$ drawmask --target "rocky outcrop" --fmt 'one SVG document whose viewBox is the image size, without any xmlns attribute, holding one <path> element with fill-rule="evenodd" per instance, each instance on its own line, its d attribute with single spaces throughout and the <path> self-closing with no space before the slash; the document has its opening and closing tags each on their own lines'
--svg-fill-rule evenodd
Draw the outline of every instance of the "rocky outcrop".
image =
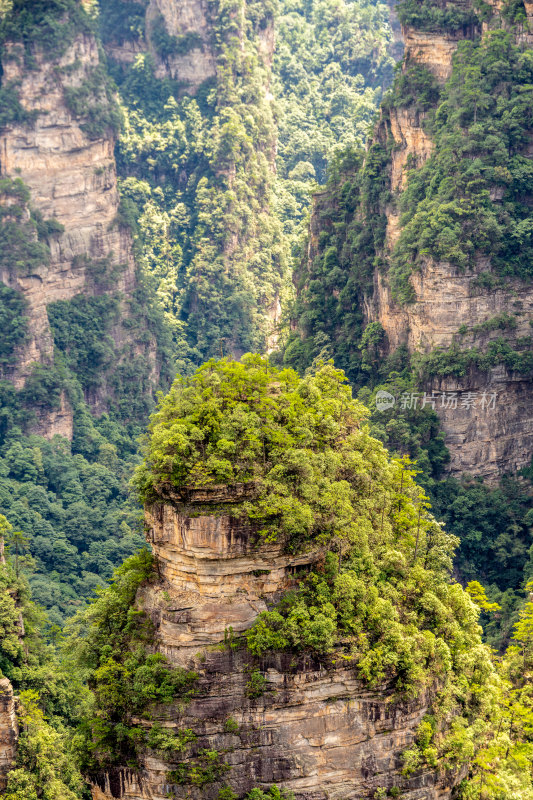
<svg viewBox="0 0 533 800">
<path fill-rule="evenodd" d="M 206 0 L 184 0 L 178 3 L 174 0 L 150 0 L 146 4 L 144 24 L 144 36 L 119 41 L 108 31 L 106 38 L 106 52 L 111 59 L 120 63 L 132 64 L 141 53 L 149 52 L 155 63 L 155 73 L 158 78 L 171 78 L 179 82 L 184 92 L 194 94 L 203 83 L 216 75 L 216 60 L 212 43 L 212 29 Z M 161 45 L 162 31 L 168 46 Z"/>
<path fill-rule="evenodd" d="M 462 349 L 475 347 L 484 350 L 490 341 L 503 336 L 512 348 L 518 340 L 531 335 L 530 321 L 533 317 L 533 288 L 519 279 L 507 279 L 489 290 L 481 288 L 478 276 L 488 268 L 485 258 L 478 258 L 475 268 L 462 271 L 445 262 L 437 263 L 429 258 L 410 277 L 416 301 L 401 306 L 392 299 L 386 275 L 376 272 L 374 279 L 374 291 L 366 306 L 367 318 L 383 324 L 391 350 L 405 343 L 409 350 L 426 353 L 436 348 L 448 348 L 453 344 Z M 450 468 L 453 473 L 469 473 L 495 480 L 499 475 L 519 469 L 529 464 L 533 450 L 533 408 L 528 400 L 533 389 L 533 381 L 499 366 L 487 373 L 471 370 L 464 379 L 435 381 L 424 388 L 438 393 L 440 400 L 436 404 L 451 454 Z M 394 143 L 391 159 L 391 187 L 394 192 L 402 191 L 406 182 L 406 166 L 420 166 L 431 154 L 433 147 L 430 137 L 423 127 L 424 115 L 408 108 L 393 109 L 386 124 Z M 408 30 L 405 34 L 406 48 L 405 66 L 422 63 L 442 82 L 450 75 L 452 57 L 458 38 Z M 387 210 L 387 248 L 392 250 L 399 236 L 399 214 L 392 203 Z M 503 315 L 511 317 L 512 327 L 490 329 L 490 321 Z M 441 395 L 454 393 L 459 399 L 457 407 L 446 407 Z M 495 406 L 488 408 L 480 401 L 484 396 L 495 397 Z M 478 402 L 465 402 L 473 395 Z"/>
<path fill-rule="evenodd" d="M 5 791 L 8 773 L 12 767 L 15 757 L 19 730 L 16 716 L 15 701 L 11 684 L 7 678 L 0 678 L 0 792 Z"/>
<path fill-rule="evenodd" d="M 399 198 L 406 187 L 408 170 L 422 166 L 434 150 L 427 113 L 404 98 L 397 103 L 391 100 L 385 107 L 373 138 L 390 152 L 387 177 L 392 199 L 381 210 L 386 216 L 385 248 L 376 255 L 381 268 L 374 270 L 372 291 L 362 292 L 359 298 L 366 323 L 377 321 L 384 327 L 389 353 L 404 345 L 412 353 L 426 354 L 437 349 L 477 350 L 483 353 L 495 339 L 504 339 L 510 350 L 523 351 L 531 337 L 531 321 L 533 317 L 533 288 L 531 283 L 512 276 L 494 280 L 488 288 L 482 276 L 492 270 L 487 256 L 478 255 L 472 267 L 460 269 L 445 261 L 436 262 L 428 256 L 418 262 L 410 277 L 415 301 L 403 305 L 393 299 L 386 267 L 401 232 Z M 531 375 L 510 372 L 503 363 L 484 373 L 471 367 L 465 376 L 457 380 L 429 379 L 420 388 L 436 395 L 435 409 L 439 414 L 451 454 L 450 469 L 454 474 L 469 473 L 494 481 L 502 474 L 516 471 L 530 463 L 533 450 L 533 406 L 529 400 L 533 388 Z M 427 68 L 441 85 L 451 76 L 453 53 L 461 39 L 483 35 L 479 24 L 451 32 L 403 28 L 405 44 L 404 72 L 417 65 Z M 326 225 L 327 191 L 317 197 L 311 224 L 307 264 L 312 275 L 322 227 Z M 524 46 L 530 46 L 529 38 L 533 29 L 533 4 L 526 3 L 528 21 L 512 28 L 517 39 Z M 509 23 L 501 17 L 499 4 L 494 0 L 492 26 L 505 26 Z M 467 12 L 472 5 L 466 0 L 452 5 Z M 494 187 L 490 198 L 498 203 L 502 190 Z M 456 395 L 449 406 L 443 400 L 443 395 Z M 533 151 L 531 144 L 523 153 L 530 157 Z M 493 405 L 487 407 L 487 397 L 492 398 Z"/>
<path fill-rule="evenodd" d="M 212 16 L 214 12 L 206 0 L 149 0 L 146 4 L 144 23 L 144 36 L 121 41 L 109 35 L 106 42 L 106 52 L 110 58 L 120 63 L 132 64 L 140 53 L 149 53 L 155 64 L 155 76 L 161 79 L 169 77 L 179 84 L 181 93 L 194 95 L 202 84 L 217 76 L 216 50 Z M 271 22 L 258 32 L 258 50 L 265 64 L 271 62 L 274 46 L 274 29 Z"/>
<path fill-rule="evenodd" d="M 103 88 L 94 88 L 102 79 L 99 51 L 94 35 L 79 33 L 61 57 L 53 57 L 35 45 L 32 68 L 27 68 L 19 45 L 14 42 L 6 46 L 2 62 L 2 83 L 16 86 L 21 106 L 29 115 L 27 121 L 8 125 L 0 131 L 0 175 L 4 178 L 20 178 L 30 190 L 30 208 L 62 226 L 62 231 L 48 235 L 49 258 L 39 266 L 27 267 L 23 264 L 9 264 L 0 269 L 0 281 L 22 293 L 27 305 L 28 337 L 16 354 L 16 364 L 4 374 L 20 390 L 37 362 L 50 365 L 53 360 L 53 340 L 47 314 L 47 305 L 59 300 L 69 300 L 77 294 L 96 295 L 111 291 L 123 298 L 119 317 L 127 315 L 125 300 L 131 295 L 136 283 L 131 234 L 117 223 L 119 201 L 114 154 L 114 133 L 103 124 L 101 132 L 86 132 L 86 112 L 89 104 L 93 114 L 110 102 Z M 38 410 L 35 431 L 49 437 L 57 433 L 71 438 L 72 432 L 72 412 L 63 394 L 60 409 L 52 412 Z M 104 379 L 98 392 L 87 398 L 97 412 L 105 409 L 109 393 Z M 97 93 L 85 100 L 85 107 L 81 113 L 76 104 L 68 101 L 69 94 L 88 88 Z M 119 320 L 110 334 L 119 348 L 127 338 Z M 153 360 L 153 354 L 146 353 L 147 360 Z"/>
<path fill-rule="evenodd" d="M 294 572 L 307 568 L 322 556 L 318 549 L 296 556 L 285 553 L 281 542 L 263 542 L 245 523 L 205 505 L 156 503 L 147 512 L 148 535 L 158 558 L 160 581 L 141 590 L 136 602 L 149 614 L 157 629 L 157 647 L 172 663 L 195 670 L 199 676 L 198 692 L 185 707 L 178 703 L 159 709 L 147 726 L 158 722 L 171 732 L 190 727 L 199 739 L 187 754 L 163 758 L 155 752 L 144 752 L 140 771 L 120 770 L 97 777 L 93 787 L 93 800 L 116 798 L 161 800 L 169 796 L 214 800 L 223 783 L 242 796 L 255 786 L 279 785 L 303 800 L 360 800 L 374 797 L 377 789 L 399 787 L 405 800 L 445 800 L 461 776 L 423 771 L 409 778 L 402 776 L 402 753 L 413 741 L 416 729 L 429 705 L 430 691 L 409 702 L 397 701 L 389 685 L 372 692 L 357 676 L 349 661 L 335 662 L 306 655 L 272 654 L 256 662 L 244 647 L 232 647 L 234 635 L 249 628 L 258 614 L 295 582 Z M 204 750 L 217 751 L 228 768 L 221 778 L 200 788 L 178 783 L 172 773 L 181 761 L 191 759 Z M 251 670 L 259 670 L 264 684 L 260 693 L 250 692 Z"/>
<path fill-rule="evenodd" d="M 421 31 L 410 28 L 404 28 L 403 33 L 405 45 L 405 55 L 404 64 L 406 69 L 414 64 L 422 65 L 434 74 L 436 78 L 443 82 L 450 76 L 452 68 L 452 57 L 461 38 L 465 37 L 460 33 L 441 33 Z"/>
<path fill-rule="evenodd" d="M 173 0 L 151 0 L 147 10 L 146 21 L 147 41 L 151 51 L 156 57 L 158 63 L 156 77 L 171 77 L 186 86 L 188 92 L 194 93 L 203 82 L 216 75 L 216 61 L 211 41 L 212 32 L 208 16 L 208 6 L 206 0 L 188 0 L 178 3 Z M 166 55 L 162 55 L 154 38 L 158 20 L 162 21 L 169 36 L 174 37 L 176 42 L 175 52 Z"/>
<path fill-rule="evenodd" d="M 424 115 L 417 111 L 407 108 L 395 108 L 390 111 L 389 122 L 391 133 L 396 145 L 391 155 L 392 162 L 391 169 L 391 190 L 396 192 L 405 188 L 407 177 L 407 164 L 411 168 L 420 167 L 433 151 L 433 142 L 423 127 Z"/>
<path fill-rule="evenodd" d="M 285 553 L 281 542 L 257 544 L 247 524 L 233 518 L 228 514 L 190 513 L 191 506 L 180 507 L 160 502 L 147 511 L 148 537 L 158 560 L 159 573 L 168 591 L 159 587 L 146 600 L 146 606 L 157 610 L 164 653 L 173 660 L 184 664 L 201 647 L 220 643 L 230 628 L 236 633 L 241 633 L 251 625 L 259 613 L 267 609 L 266 600 L 277 596 L 290 585 L 293 571 L 315 562 L 319 556 L 319 551 L 290 556 Z M 162 592 L 167 591 L 172 598 L 170 608 L 168 602 L 161 603 Z"/>
</svg>

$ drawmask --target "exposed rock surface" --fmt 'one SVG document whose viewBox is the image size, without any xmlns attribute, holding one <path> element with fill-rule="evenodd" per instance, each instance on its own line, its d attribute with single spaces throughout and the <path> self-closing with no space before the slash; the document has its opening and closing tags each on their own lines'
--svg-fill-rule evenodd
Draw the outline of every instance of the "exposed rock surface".
<svg viewBox="0 0 533 800">
<path fill-rule="evenodd" d="M 154 60 L 156 67 L 155 73 L 158 78 L 170 77 L 181 84 L 184 92 L 194 94 L 201 84 L 216 75 L 216 61 L 211 38 L 212 30 L 208 15 L 208 5 L 206 0 L 182 0 L 178 3 L 174 0 L 150 0 L 146 3 L 145 22 L 145 36 L 123 41 L 118 41 L 111 39 L 106 42 L 106 52 L 114 61 L 132 64 L 140 53 L 149 52 Z M 162 53 L 157 43 L 157 31 L 162 23 L 168 36 L 175 37 L 178 52 Z"/>
<path fill-rule="evenodd" d="M 151 0 L 146 16 L 147 28 L 147 39 L 153 53 L 158 56 L 151 34 L 154 22 L 158 17 L 162 17 L 168 34 L 182 40 L 186 37 L 196 37 L 196 44 L 182 53 L 174 53 L 165 59 L 158 57 L 157 77 L 171 77 L 186 85 L 188 91 L 194 93 L 201 84 L 216 75 L 216 63 L 211 41 L 211 30 L 208 18 L 208 8 L 206 0 L 183 0 L 177 4 L 175 0 Z"/>
<path fill-rule="evenodd" d="M 427 353 L 436 348 L 448 349 L 452 344 L 461 349 L 478 348 L 483 353 L 492 339 L 503 338 L 515 350 L 518 339 L 531 336 L 530 322 L 533 318 L 533 285 L 513 277 L 506 277 L 492 288 L 485 288 L 479 280 L 479 274 L 488 270 L 487 259 L 479 257 L 474 267 L 463 271 L 444 261 L 437 263 L 429 258 L 410 276 L 415 298 L 413 303 L 401 305 L 392 298 L 386 271 L 376 269 L 373 279 L 373 292 L 362 299 L 366 322 L 379 321 L 385 330 L 390 351 L 404 344 L 411 352 Z M 435 381 L 421 388 L 440 393 L 435 407 L 441 419 L 451 453 L 450 470 L 457 475 L 464 472 L 484 476 L 492 482 L 501 474 L 515 471 L 529 464 L 533 450 L 533 382 L 530 377 L 508 372 L 502 365 L 484 374 L 473 369 L 463 379 Z M 387 226 L 384 260 L 388 258 L 400 235 L 400 216 L 397 199 L 406 186 L 408 168 L 420 167 L 433 152 L 434 145 L 425 122 L 427 115 L 412 106 L 394 107 L 382 114 L 375 137 L 384 144 L 393 140 L 390 161 L 390 186 L 394 199 L 386 209 Z M 418 64 L 427 67 L 442 84 L 451 74 L 453 54 L 461 38 L 478 36 L 479 30 L 464 30 L 459 33 L 437 33 L 408 28 L 403 30 L 405 45 L 404 70 Z M 311 265 L 317 250 L 320 233 L 320 214 L 327 202 L 325 194 L 317 197 L 317 211 L 312 219 L 308 260 Z M 527 3 L 528 23 L 518 27 L 517 39 L 529 46 L 533 28 L 533 3 Z M 457 408 L 442 406 L 442 392 L 457 392 Z M 488 321 L 507 316 L 512 318 L 512 325 L 490 326 Z M 483 394 L 496 397 L 496 407 L 482 407 Z M 469 393 L 476 394 L 476 404 L 468 403 Z M 469 0 L 464 0 L 464 9 L 469 7 Z M 495 0 L 491 4 L 497 11 L 498 5 Z"/>
<path fill-rule="evenodd" d="M 35 362 L 50 364 L 53 359 L 53 341 L 47 314 L 47 305 L 58 300 L 68 300 L 80 293 L 93 295 L 112 290 L 127 298 L 135 287 L 135 274 L 130 233 L 116 224 L 119 202 L 114 155 L 114 137 L 110 132 L 91 139 L 83 129 L 84 120 L 73 113 L 66 100 L 65 92 L 79 87 L 91 79 L 99 63 L 98 48 L 94 36 L 80 33 L 61 58 L 51 58 L 37 48 L 34 54 L 35 64 L 33 69 L 26 68 L 18 46 L 14 42 L 3 56 L 3 83 L 15 82 L 22 107 L 35 115 L 31 122 L 11 125 L 0 131 L 0 177 L 21 178 L 30 190 L 32 207 L 46 219 L 52 218 L 64 226 L 64 232 L 49 236 L 50 259 L 48 263 L 28 271 L 13 264 L 0 270 L 0 281 L 21 292 L 27 303 L 29 337 L 16 355 L 16 366 L 5 374 L 18 389 L 22 387 Z M 57 433 L 70 438 L 72 434 L 72 411 L 63 395 L 60 410 L 52 412 L 39 412 L 35 431 L 49 437 Z M 97 394 L 88 399 L 98 412 L 104 409 L 108 391 L 104 383 Z M 110 333 L 116 344 L 120 346 L 126 337 L 119 321 Z M 105 263 L 104 275 L 96 276 L 93 265 Z M 126 313 L 123 305 L 119 317 Z"/>
<path fill-rule="evenodd" d="M 18 725 L 15 710 L 15 700 L 12 687 L 10 681 L 6 678 L 0 678 L 0 792 L 3 792 L 6 788 L 7 775 L 13 764 L 15 758 L 18 735 Z"/>
<path fill-rule="evenodd" d="M 169 502 L 153 506 L 147 513 L 149 536 L 158 558 L 161 581 L 141 591 L 138 602 L 149 613 L 157 628 L 158 649 L 173 663 L 195 670 L 199 675 L 199 692 L 184 709 L 177 705 L 162 707 L 155 717 L 168 729 L 191 728 L 198 737 L 195 752 L 204 748 L 221 752 L 230 768 L 222 780 L 241 796 L 255 786 L 278 785 L 307 800 L 360 800 L 373 797 L 378 787 L 400 787 L 405 800 L 444 800 L 461 776 L 425 772 L 407 779 L 401 775 L 401 754 L 413 741 L 416 728 L 427 709 L 429 698 L 426 694 L 411 702 L 394 702 L 391 686 L 372 692 L 356 676 L 350 662 L 338 663 L 282 653 L 263 658 L 259 667 L 266 682 L 264 694 L 252 700 L 247 689 L 253 662 L 245 649 L 228 646 L 233 633 L 247 629 L 261 610 L 293 582 L 293 571 L 320 558 L 320 551 L 290 557 L 279 544 L 257 542 L 248 527 L 224 514 L 214 514 L 204 505 L 174 506 Z M 94 800 L 116 798 L 164 800 L 167 796 L 215 799 L 221 782 L 198 789 L 173 783 L 169 773 L 184 756 L 163 760 L 152 752 L 146 752 L 139 773 L 123 770 L 101 776 L 92 790 Z"/>
</svg>

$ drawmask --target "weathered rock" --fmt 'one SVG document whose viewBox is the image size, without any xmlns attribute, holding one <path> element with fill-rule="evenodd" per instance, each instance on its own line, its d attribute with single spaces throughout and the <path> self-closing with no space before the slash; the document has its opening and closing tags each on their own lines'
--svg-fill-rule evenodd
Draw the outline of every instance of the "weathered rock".
<svg viewBox="0 0 533 800">
<path fill-rule="evenodd" d="M 411 702 L 394 701 L 392 686 L 371 692 L 357 677 L 350 661 L 333 662 L 312 657 L 276 653 L 262 659 L 259 667 L 266 684 L 262 696 L 251 699 L 247 688 L 253 663 L 247 649 L 231 647 L 233 634 L 247 629 L 261 610 L 294 582 L 293 571 L 311 564 L 322 554 L 317 550 L 296 557 L 284 554 L 281 544 L 258 541 L 250 527 L 223 514 L 195 513 L 194 506 L 177 508 L 168 503 L 154 505 L 147 513 L 148 534 L 158 558 L 161 581 L 142 590 L 137 600 L 156 624 L 158 649 L 173 663 L 195 670 L 199 675 L 198 693 L 184 708 L 177 704 L 158 709 L 153 718 L 169 730 L 191 728 L 198 738 L 194 750 L 218 750 L 230 768 L 221 780 L 198 789 L 173 782 L 169 774 L 185 756 L 162 758 L 153 752 L 144 752 L 141 771 L 122 770 L 99 776 L 93 788 L 93 800 L 116 798 L 162 800 L 167 797 L 215 800 L 222 781 L 241 796 L 255 786 L 277 784 L 304 800 L 356 800 L 373 797 L 378 787 L 400 787 L 406 800 L 444 800 L 461 776 L 426 772 L 407 779 L 401 775 L 402 753 L 413 741 L 416 729 L 428 707 L 430 690 Z"/>
<path fill-rule="evenodd" d="M 438 262 L 428 258 L 411 274 L 414 302 L 402 305 L 393 299 L 386 269 L 375 269 L 372 290 L 362 301 L 366 322 L 379 321 L 384 328 L 390 352 L 404 344 L 410 352 L 428 353 L 436 348 L 448 349 L 452 344 L 463 350 L 476 348 L 484 353 L 490 342 L 503 337 L 512 350 L 520 350 L 531 333 L 530 321 L 533 317 L 533 285 L 516 277 L 506 277 L 490 289 L 483 285 L 480 274 L 491 270 L 487 258 L 479 256 L 474 267 L 461 270 L 446 261 Z M 502 474 L 516 471 L 530 463 L 533 447 L 533 381 L 530 376 L 510 372 L 501 365 L 484 374 L 472 369 L 460 380 L 433 380 L 421 388 L 439 394 L 434 407 L 440 417 L 451 454 L 450 469 L 454 474 L 469 473 L 494 481 Z M 390 189 L 394 197 L 384 210 L 387 222 L 383 261 L 387 262 L 401 232 L 398 198 L 406 186 L 408 167 L 420 167 L 432 154 L 434 146 L 425 124 L 425 114 L 413 106 L 400 106 L 385 110 L 374 135 L 383 145 L 393 142 L 390 158 Z M 453 54 L 461 38 L 478 35 L 478 29 L 450 34 L 407 29 L 403 30 L 405 41 L 404 70 L 416 64 L 426 66 L 442 84 L 451 74 Z M 316 196 L 316 211 L 312 214 L 307 260 L 311 265 L 317 252 L 322 218 L 328 199 L 327 191 Z M 533 3 L 527 6 L 528 22 L 518 29 L 517 39 L 528 44 L 533 28 Z M 442 394 L 457 393 L 457 405 L 443 403 Z M 469 0 L 463 0 L 464 9 L 470 8 Z M 499 319 L 503 322 L 492 326 L 488 323 Z M 471 395 L 476 395 L 476 403 L 470 403 Z M 533 143 L 526 154 L 533 155 Z M 491 4 L 497 11 L 498 3 L 494 0 Z"/>
<path fill-rule="evenodd" d="M 64 232 L 49 237 L 50 261 L 29 272 L 14 265 L 0 270 L 0 281 L 21 292 L 27 303 L 29 338 L 16 354 L 16 366 L 5 374 L 20 390 L 36 362 L 50 364 L 53 359 L 53 341 L 47 315 L 47 305 L 59 300 L 68 300 L 80 293 L 95 295 L 108 291 L 118 292 L 124 298 L 119 316 L 127 315 L 125 300 L 135 288 L 135 274 L 131 234 L 116 223 L 119 203 L 114 155 L 114 137 L 110 131 L 91 139 L 83 129 L 84 118 L 78 118 L 68 105 L 65 93 L 90 80 L 100 63 L 97 44 L 93 36 L 80 33 L 61 58 L 51 59 L 39 49 L 34 52 L 35 69 L 26 68 L 16 43 L 7 48 L 2 61 L 3 82 L 15 82 L 22 107 L 34 115 L 32 122 L 11 125 L 0 131 L 0 173 L 2 177 L 21 178 L 31 191 L 31 206 L 47 219 L 52 218 L 64 226 Z M 40 411 L 34 431 L 50 437 L 58 433 L 70 438 L 72 434 L 72 412 L 63 396 L 61 409 L 51 412 Z M 87 398 L 97 412 L 104 410 L 109 393 L 104 381 L 97 394 Z M 127 337 L 119 322 L 110 333 L 118 347 Z M 154 367 L 153 345 L 142 349 Z M 93 265 L 105 263 L 104 275 L 96 275 Z"/>
<path fill-rule="evenodd" d="M 531 335 L 530 320 L 533 316 L 533 286 L 518 279 L 507 279 L 500 285 L 489 290 L 479 287 L 479 274 L 487 269 L 486 260 L 480 258 L 474 269 L 462 271 L 445 262 L 436 263 L 429 258 L 411 277 L 416 302 L 401 306 L 393 300 L 386 277 L 377 270 L 374 279 L 374 291 L 366 306 L 367 319 L 379 321 L 384 326 L 391 350 L 405 343 L 410 351 L 428 352 L 435 348 L 449 348 L 454 342 L 460 348 L 476 347 L 483 350 L 491 340 L 503 336 L 513 348 L 519 338 Z M 498 367 L 485 374 L 473 370 L 463 379 L 456 381 L 437 381 L 426 388 L 441 393 L 436 405 L 451 453 L 450 468 L 452 472 L 477 474 L 494 481 L 500 474 L 516 471 L 530 462 L 533 446 L 533 405 L 530 400 L 533 384 L 531 380 Z M 423 127 L 423 116 L 411 109 L 393 109 L 386 125 L 397 146 L 392 151 L 391 187 L 394 192 L 405 188 L 407 162 L 419 167 L 431 154 L 434 145 Z M 406 30 L 406 66 L 414 63 L 426 65 L 442 82 L 450 75 L 452 54 L 460 38 Z M 390 252 L 400 233 L 398 213 L 392 204 L 387 210 L 387 246 Z M 489 320 L 505 314 L 514 317 L 515 328 L 490 330 L 480 327 Z M 441 398 L 443 393 L 458 392 L 458 408 L 446 407 Z M 497 396 L 494 408 L 483 402 L 484 392 L 487 397 Z M 472 393 L 476 395 L 476 403 L 467 403 Z M 466 334 L 459 335 L 459 328 L 468 330 Z"/>
<path fill-rule="evenodd" d="M 16 754 L 17 743 L 19 731 L 15 710 L 15 700 L 12 687 L 10 681 L 6 678 L 0 678 L 0 793 L 6 789 L 7 775 L 13 764 Z"/>
<path fill-rule="evenodd" d="M 146 23 L 148 45 L 157 62 L 156 77 L 171 77 L 184 85 L 188 92 L 194 93 L 203 82 L 216 75 L 216 62 L 211 43 L 212 32 L 208 17 L 208 6 L 206 0 L 182 0 L 178 3 L 174 0 L 151 0 L 147 10 Z M 156 20 L 161 17 L 169 35 L 183 41 L 184 37 L 196 37 L 197 43 L 186 52 L 173 54 L 164 60 L 160 57 L 152 40 L 151 31 Z"/>
</svg>

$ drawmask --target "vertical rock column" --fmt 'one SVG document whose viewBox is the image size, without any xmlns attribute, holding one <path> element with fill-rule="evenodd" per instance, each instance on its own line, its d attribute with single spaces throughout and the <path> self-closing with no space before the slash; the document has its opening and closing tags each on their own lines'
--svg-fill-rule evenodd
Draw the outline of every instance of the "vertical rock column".
<svg viewBox="0 0 533 800">
<path fill-rule="evenodd" d="M 0 680 L 0 793 L 6 789 L 7 779 L 7 775 L 15 759 L 18 736 L 18 726 L 15 711 L 15 699 L 10 681 L 5 677 Z"/>
</svg>

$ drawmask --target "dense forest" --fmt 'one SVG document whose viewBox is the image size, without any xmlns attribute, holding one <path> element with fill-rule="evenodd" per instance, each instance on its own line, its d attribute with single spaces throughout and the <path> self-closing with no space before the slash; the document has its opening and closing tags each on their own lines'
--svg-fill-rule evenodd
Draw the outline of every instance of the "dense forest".
<svg viewBox="0 0 533 800">
<path fill-rule="evenodd" d="M 229 518 L 254 532 L 257 547 L 279 545 L 288 558 L 321 551 L 288 590 L 272 596 L 243 634 L 228 628 L 217 650 L 244 664 L 244 700 L 252 709 L 276 695 L 268 682 L 270 657 L 292 664 L 349 665 L 365 692 L 389 692 L 399 707 L 427 694 L 430 700 L 401 756 L 397 783 L 373 786 L 366 798 L 400 797 L 421 774 L 447 775 L 459 800 L 533 800 L 533 724 L 533 464 L 490 480 L 450 471 L 450 444 L 433 403 L 382 409 L 376 394 L 413 395 L 443 382 L 505 369 L 518 382 L 532 379 L 532 335 L 523 335 L 519 293 L 530 284 L 533 248 L 531 151 L 533 62 L 526 6 L 509 0 L 495 13 L 491 3 L 352 0 L 207 0 L 189 32 L 172 31 L 163 3 L 140 0 L 6 0 L 0 3 L 0 134 L 32 129 L 38 114 L 24 105 L 26 80 L 46 70 L 62 88 L 62 103 L 88 142 L 111 142 L 120 201 L 110 227 L 131 244 L 134 279 L 108 254 L 74 256 L 74 266 L 84 270 L 86 287 L 67 299 L 45 300 L 52 355 L 16 372 L 33 336 L 34 308 L 21 286 L 40 270 L 55 267 L 65 226 L 38 210 L 35 191 L 0 162 L 0 321 L 0 673 L 14 686 L 19 732 L 16 759 L 1 796 L 9 800 L 83 800 L 123 768 L 142 775 L 147 757 L 167 763 L 168 796 L 212 800 L 294 800 L 277 779 L 251 781 L 242 792 L 232 781 L 232 747 L 215 747 L 202 728 L 180 722 L 195 702 L 209 696 L 200 662 L 178 662 L 160 645 L 159 608 L 149 605 L 162 580 L 158 558 L 146 545 L 143 509 L 170 502 L 187 514 Z M 476 292 L 509 294 L 507 310 L 458 328 L 449 347 L 392 347 L 382 323 L 368 316 L 377 284 L 386 281 L 395 308 L 415 306 L 418 275 L 443 261 L 459 274 L 476 269 Z M 446 81 L 421 64 L 403 62 L 400 28 L 451 38 L 457 48 Z M 425 161 L 409 156 L 402 190 L 393 188 L 394 124 L 405 112 L 434 144 Z M 237 500 L 196 508 L 189 494 L 222 486 L 245 487 Z M 79 40 L 93 42 L 98 63 L 69 85 L 79 60 L 64 62 Z M 72 436 L 46 435 L 46 419 L 72 411 Z M 239 736 L 239 724 L 230 715 L 224 722 L 224 736 Z M 177 708 L 178 727 L 170 727 L 164 708 Z M 397 219 L 398 237 L 390 244 L 390 217 Z"/>
</svg>

